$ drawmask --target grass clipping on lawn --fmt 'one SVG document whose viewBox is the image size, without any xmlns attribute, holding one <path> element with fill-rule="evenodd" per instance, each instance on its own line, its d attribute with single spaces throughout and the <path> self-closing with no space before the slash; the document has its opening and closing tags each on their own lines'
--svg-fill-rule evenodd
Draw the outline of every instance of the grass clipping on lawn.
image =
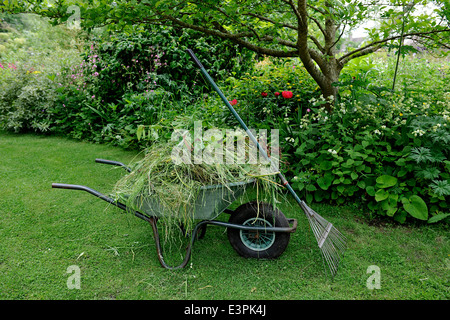
<svg viewBox="0 0 450 320">
<path fill-rule="evenodd" d="M 172 141 L 156 143 L 147 149 L 143 159 L 132 165 L 132 171 L 117 182 L 114 191 L 117 199 L 124 201 L 127 206 L 140 212 L 146 199 L 157 199 L 157 204 L 153 203 L 162 214 L 160 218 L 166 227 L 183 225 L 187 231 L 192 229 L 194 220 L 193 214 L 193 207 L 202 186 L 222 185 L 231 190 L 226 184 L 248 181 L 253 181 L 245 186 L 256 186 L 257 196 L 271 197 L 270 202 L 276 201 L 275 198 L 278 191 L 282 186 L 275 182 L 276 172 L 271 172 L 269 164 L 253 159 L 260 152 L 249 152 L 250 146 L 254 148 L 253 143 L 248 141 L 248 137 L 240 138 L 244 140 L 235 150 L 241 149 L 241 153 L 237 152 L 226 152 L 229 158 L 225 158 L 226 149 L 219 146 L 225 146 L 224 140 L 214 142 L 216 155 L 222 156 L 223 164 L 216 161 L 203 161 L 197 165 L 194 160 L 194 150 L 186 141 L 176 142 Z M 173 151 L 175 147 L 182 148 L 184 157 L 192 161 L 174 161 Z M 245 146 L 245 161 L 242 161 L 242 145 Z M 224 150 L 222 155 L 216 150 Z M 235 147 L 237 142 L 233 141 Z"/>
</svg>

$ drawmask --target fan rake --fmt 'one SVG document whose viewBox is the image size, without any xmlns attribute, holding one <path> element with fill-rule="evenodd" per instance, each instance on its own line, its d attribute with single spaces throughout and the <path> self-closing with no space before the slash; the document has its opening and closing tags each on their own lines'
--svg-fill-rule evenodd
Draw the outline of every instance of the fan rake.
<svg viewBox="0 0 450 320">
<path fill-rule="evenodd" d="M 339 263 L 342 258 L 346 248 L 346 238 L 329 222 L 323 218 L 308 206 L 299 198 L 282 173 L 276 172 L 279 178 L 303 210 L 307 217 L 319 247 L 332 275 L 335 276 L 337 272 Z M 217 93 L 230 111 L 239 123 L 241 127 L 245 130 L 248 136 L 257 147 L 261 155 L 272 164 L 272 162 L 270 158 L 254 136 L 229 102 L 228 100 L 205 69 L 192 50 L 187 49 L 187 51 L 206 79 Z"/>
<path fill-rule="evenodd" d="M 299 203 L 307 217 L 313 233 L 317 241 L 319 249 L 321 250 L 324 261 L 327 263 L 332 276 L 335 276 L 337 272 L 339 264 L 344 255 L 346 248 L 346 237 L 340 232 L 329 222 L 312 209 L 303 201 Z"/>
</svg>

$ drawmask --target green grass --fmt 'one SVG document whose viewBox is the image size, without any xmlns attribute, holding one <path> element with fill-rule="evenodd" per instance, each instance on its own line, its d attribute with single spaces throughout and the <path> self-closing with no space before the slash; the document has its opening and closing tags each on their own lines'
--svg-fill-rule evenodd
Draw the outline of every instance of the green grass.
<svg viewBox="0 0 450 320">
<path fill-rule="evenodd" d="M 363 214 L 351 205 L 338 207 L 314 204 L 310 205 L 347 236 L 349 248 L 335 280 L 327 279 L 320 254 L 303 212 L 291 203 L 282 203 L 281 208 L 286 216 L 298 219 L 299 225 L 286 251 L 279 259 L 272 261 L 244 259 L 237 255 L 228 242 L 225 228 L 209 226 L 205 238 L 195 243 L 190 266 L 181 270 L 167 270 L 161 267 L 156 255 L 155 245 L 149 224 L 85 192 L 50 188 L 52 182 L 82 184 L 106 193 L 111 191 L 115 183 L 124 173 L 123 169 L 95 163 L 94 158 L 112 159 L 127 163 L 133 160 L 136 154 L 107 146 L 78 142 L 61 138 L 0 133 L 0 299 L 284 299 L 449 299 L 450 251 L 447 224 L 405 226 L 379 221 L 375 223 L 365 220 Z M 365 284 L 368 278 L 367 267 L 377 265 L 381 272 L 381 289 L 369 290 Z M 68 289 L 67 282 L 70 275 L 66 269 L 75 264 L 81 269 L 81 289 Z M 179 241 L 173 241 L 167 262 L 181 263 Z M 225 214 L 219 218 L 227 219 Z"/>
</svg>

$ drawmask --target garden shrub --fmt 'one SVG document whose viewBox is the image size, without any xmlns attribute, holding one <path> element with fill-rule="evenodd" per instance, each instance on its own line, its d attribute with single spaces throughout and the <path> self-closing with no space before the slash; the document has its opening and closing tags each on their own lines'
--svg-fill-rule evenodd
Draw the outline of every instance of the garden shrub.
<svg viewBox="0 0 450 320">
<path fill-rule="evenodd" d="M 432 222 L 439 221 L 449 216 L 450 184 L 450 93 L 448 89 L 450 67 L 448 63 L 437 64 L 429 55 L 408 56 L 403 59 L 398 74 L 396 92 L 391 91 L 392 72 L 395 60 L 384 53 L 354 60 L 346 66 L 338 83 L 340 95 L 336 101 L 324 101 L 319 89 L 297 59 L 265 59 L 256 63 L 253 55 L 241 49 L 194 32 L 166 27 L 153 27 L 147 30 L 136 27 L 119 34 L 96 38 L 87 48 L 82 57 L 78 57 L 75 50 L 55 45 L 52 50 L 44 50 L 42 55 L 31 55 L 28 46 L 34 40 L 7 41 L 22 38 L 21 34 L 2 36 L 8 45 L 18 49 L 14 56 L 0 51 L 0 127 L 12 131 L 52 132 L 79 139 L 138 149 L 157 141 L 170 139 L 173 129 L 201 120 L 204 128 L 229 128 L 239 125 L 218 96 L 203 79 L 184 49 L 192 48 L 248 126 L 253 129 L 279 129 L 282 169 L 299 195 L 308 202 L 353 203 L 364 206 L 370 215 L 382 215 L 404 223 L 409 218 Z M 334 102 L 334 112 L 329 112 L 322 106 Z"/>
<path fill-rule="evenodd" d="M 171 122 L 182 109 L 184 113 L 193 113 L 199 102 L 203 101 L 203 94 L 211 90 L 201 78 L 199 71 L 185 50 L 192 47 L 200 59 L 204 58 L 205 66 L 212 66 L 212 74 L 220 77 L 225 72 L 236 74 L 248 70 L 252 65 L 249 53 L 243 54 L 239 52 L 236 46 L 231 46 L 210 37 L 204 37 L 199 33 L 167 27 L 153 26 L 148 30 L 138 27 L 119 34 L 115 33 L 108 36 L 97 37 L 88 48 L 81 63 L 73 67 L 67 75 L 69 83 L 66 90 L 60 96 L 60 102 L 54 113 L 58 126 L 57 131 L 61 133 L 67 132 L 71 136 L 76 138 L 107 142 L 127 148 L 140 148 L 150 141 L 137 139 L 136 133 L 137 128 L 158 128 Z"/>
<path fill-rule="evenodd" d="M 27 62 L 23 61 L 13 62 L 0 62 L 0 127 L 6 130 L 17 132 L 35 131 L 36 132 L 48 132 L 53 129 L 53 125 L 55 121 L 53 114 L 55 106 L 58 101 L 58 94 L 61 90 L 65 79 L 62 75 L 63 69 L 67 67 L 66 63 L 71 63 L 73 60 L 67 57 L 67 52 L 58 50 L 50 55 L 39 55 Z"/>
<path fill-rule="evenodd" d="M 249 127 L 258 127 L 283 129 L 284 136 L 286 139 L 289 129 L 289 123 L 295 118 L 301 117 L 309 107 L 309 100 L 320 95 L 318 86 L 308 74 L 300 62 L 296 59 L 283 60 L 267 58 L 256 64 L 255 69 L 252 73 L 247 72 L 243 77 L 239 78 L 231 76 L 226 79 L 226 86 L 224 90 L 229 98 L 235 102 L 234 106 L 240 115 L 246 122 Z M 224 115 L 227 123 L 235 123 L 234 119 L 229 112 Z"/>
<path fill-rule="evenodd" d="M 380 215 L 393 217 L 397 221 L 404 222 L 408 215 L 421 220 L 427 220 L 432 216 L 447 214 L 450 195 L 448 184 L 450 177 L 449 164 L 450 116 L 450 94 L 445 102 L 433 103 L 433 95 L 422 97 L 420 102 L 384 92 L 381 98 L 372 97 L 375 103 L 370 103 L 365 99 L 340 102 L 333 113 L 329 113 L 323 108 L 313 108 L 300 121 L 298 135 L 293 143 L 289 161 L 293 180 L 293 188 L 298 191 L 309 201 L 329 201 L 343 204 L 350 201 L 367 204 L 369 211 Z"/>
<path fill-rule="evenodd" d="M 2 74 L 2 80 L 0 86 L 0 123 L 3 128 L 17 132 L 31 130 L 41 132 L 45 132 L 49 129 L 52 120 L 49 111 L 53 106 L 53 104 L 56 99 L 56 87 L 52 81 L 46 77 L 40 77 L 38 74 L 42 71 L 33 70 L 21 65 L 9 64 L 8 68 L 3 67 Z"/>
<path fill-rule="evenodd" d="M 53 112 L 59 100 L 59 94 L 66 85 L 65 70 L 77 61 L 79 53 L 75 48 L 76 43 L 68 44 L 67 37 L 72 33 L 63 27 L 51 28 L 46 20 L 33 15 L 14 15 L 13 17 L 6 15 L 6 20 L 12 24 L 7 26 L 6 31 L 1 38 L 6 40 L 7 51 L 0 52 L 0 128 L 6 130 L 17 132 L 31 131 L 47 133 L 54 129 L 55 120 Z"/>
<path fill-rule="evenodd" d="M 445 84 L 449 82 L 448 65 L 431 65 L 421 56 L 407 60 L 398 79 L 400 90 L 391 92 L 391 79 L 386 74 L 386 65 L 392 64 L 392 60 L 381 53 L 381 59 L 376 56 L 355 60 L 344 72 L 339 83 L 340 93 L 333 112 L 327 112 L 323 106 L 328 102 L 320 94 L 315 84 L 292 59 L 280 65 L 276 60 L 266 60 L 258 64 L 254 71 L 241 79 L 230 77 L 224 91 L 244 121 L 251 128 L 274 128 L 279 129 L 283 168 L 290 179 L 293 187 L 307 202 L 327 202 L 337 204 L 353 202 L 366 208 L 368 214 L 387 216 L 404 223 L 408 217 L 433 222 L 449 217 L 448 206 L 450 195 L 449 129 L 450 123 L 450 94 Z M 223 106 L 216 111 L 225 120 L 225 125 L 236 126 L 236 121 Z M 218 103 L 212 98 L 209 102 L 215 109 Z M 282 91 L 293 92 L 283 99 Z M 421 82 L 430 84 L 428 89 L 421 86 Z"/>
</svg>

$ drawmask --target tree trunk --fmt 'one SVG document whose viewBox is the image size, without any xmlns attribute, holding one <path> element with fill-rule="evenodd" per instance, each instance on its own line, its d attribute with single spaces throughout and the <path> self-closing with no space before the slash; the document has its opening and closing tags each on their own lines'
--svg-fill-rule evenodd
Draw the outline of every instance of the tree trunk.
<svg viewBox="0 0 450 320">
<path fill-rule="evenodd" d="M 326 69 L 327 70 L 323 71 L 324 75 L 324 81 L 319 84 L 323 97 L 329 101 L 325 106 L 327 111 L 331 112 L 333 108 L 338 92 L 338 87 L 332 84 L 338 82 L 340 74 L 342 67 L 337 63 L 336 59 L 332 58 L 326 65 Z"/>
</svg>

